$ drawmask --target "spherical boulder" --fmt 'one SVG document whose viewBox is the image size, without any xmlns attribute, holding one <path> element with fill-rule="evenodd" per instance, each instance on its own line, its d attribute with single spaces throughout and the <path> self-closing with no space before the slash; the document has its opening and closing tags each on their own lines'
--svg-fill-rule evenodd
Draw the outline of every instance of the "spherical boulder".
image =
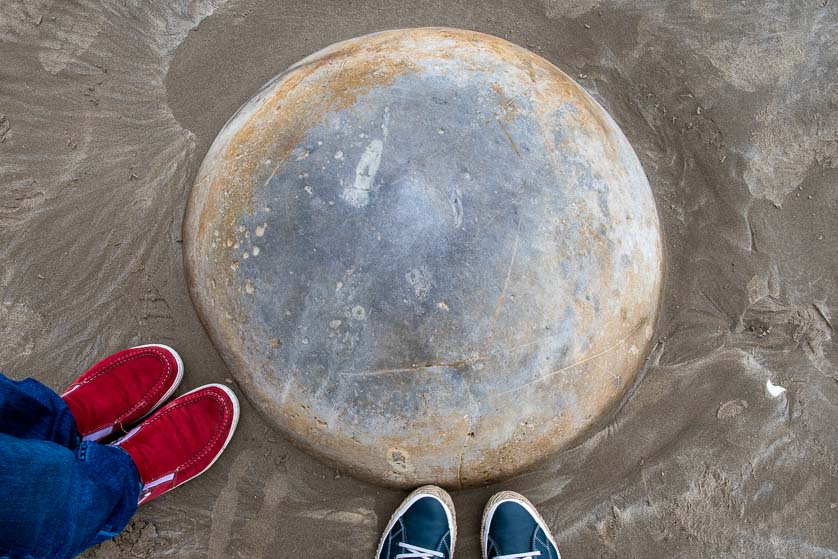
<svg viewBox="0 0 838 559">
<path fill-rule="evenodd" d="M 659 222 L 650 187 L 635 153 L 609 114 L 570 78 L 539 56 L 503 40 L 470 31 L 426 27 L 377 33 L 335 44 L 303 60 L 269 82 L 228 121 L 205 157 L 192 190 L 184 226 L 185 256 L 190 293 L 203 322 L 243 391 L 261 412 L 299 446 L 359 477 L 396 487 L 435 483 L 454 488 L 488 482 L 520 472 L 574 442 L 615 406 L 638 374 L 653 334 L 662 283 L 662 251 Z"/>
</svg>

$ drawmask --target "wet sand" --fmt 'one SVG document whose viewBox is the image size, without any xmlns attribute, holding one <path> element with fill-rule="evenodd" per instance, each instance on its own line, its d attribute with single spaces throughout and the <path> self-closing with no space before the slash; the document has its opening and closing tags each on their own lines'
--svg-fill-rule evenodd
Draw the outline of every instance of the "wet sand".
<svg viewBox="0 0 838 559">
<path fill-rule="evenodd" d="M 181 223 L 192 180 L 205 152 L 226 119 L 266 81 L 300 58 L 338 40 L 389 28 L 442 25 L 491 33 L 531 49 L 569 73 L 613 115 L 638 153 L 653 188 L 664 228 L 667 262 L 665 294 L 653 350 L 637 385 L 595 432 L 531 472 L 495 486 L 455 492 L 459 523 L 458 557 L 477 558 L 480 511 L 487 498 L 500 488 L 522 491 L 542 509 L 566 557 L 755 557 L 838 557 L 838 350 L 833 342 L 838 278 L 838 4 L 833 0 L 806 2 L 615 1 L 427 2 L 273 2 L 250 0 L 107 3 L 9 0 L 0 7 L 0 324 L 0 367 L 14 378 L 33 376 L 59 390 L 96 359 L 122 347 L 158 340 L 182 352 L 188 370 L 182 390 L 231 378 L 192 308 L 182 268 Z M 371 557 L 385 522 L 404 494 L 359 482 L 294 449 L 244 401 L 240 430 L 223 459 L 200 479 L 141 510 L 128 533 L 90 552 L 89 557 Z M 768 381 L 787 390 L 774 398 L 765 388 Z"/>
</svg>

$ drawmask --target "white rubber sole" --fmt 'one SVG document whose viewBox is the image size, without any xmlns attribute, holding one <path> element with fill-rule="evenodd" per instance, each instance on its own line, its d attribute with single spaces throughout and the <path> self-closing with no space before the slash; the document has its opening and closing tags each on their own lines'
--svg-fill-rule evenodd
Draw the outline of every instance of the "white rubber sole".
<svg viewBox="0 0 838 559">
<path fill-rule="evenodd" d="M 375 559 L 379 557 L 386 539 L 395 524 L 405 511 L 417 501 L 422 498 L 429 497 L 434 499 L 441 503 L 445 511 L 451 531 L 451 540 L 450 557 L 453 557 L 457 533 L 456 516 L 453 504 L 449 494 L 440 488 L 435 486 L 430 485 L 428 486 L 423 486 L 415 490 L 409 495 L 405 499 L 392 515 L 383 533 L 376 551 Z"/>
<path fill-rule="evenodd" d="M 488 545 L 488 530 L 495 512 L 500 505 L 507 502 L 513 502 L 523 507 L 535 520 L 538 525 L 546 535 L 557 552 L 557 559 L 561 559 L 559 548 L 553 537 L 550 529 L 537 510 L 527 498 L 517 493 L 510 491 L 504 491 L 497 494 L 490 499 L 484 512 L 481 529 L 481 547 L 483 559 L 488 559 L 487 555 Z"/>
<path fill-rule="evenodd" d="M 230 431 L 221 449 L 207 466 L 190 479 L 180 484 L 176 485 L 173 489 L 191 480 L 196 478 L 206 472 L 220 457 L 223 454 L 236 431 L 240 415 L 240 407 L 238 399 L 234 392 L 229 387 L 216 383 L 211 383 L 197 388 L 190 391 L 181 396 L 185 396 L 209 387 L 215 387 L 220 389 L 226 393 L 230 398 L 233 405 L 233 411 L 234 413 Z"/>
</svg>

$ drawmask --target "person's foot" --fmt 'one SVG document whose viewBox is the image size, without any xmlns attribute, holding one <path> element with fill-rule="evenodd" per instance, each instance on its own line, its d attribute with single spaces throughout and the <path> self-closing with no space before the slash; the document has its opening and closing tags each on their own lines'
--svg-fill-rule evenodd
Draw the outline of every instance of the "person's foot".
<svg viewBox="0 0 838 559">
<path fill-rule="evenodd" d="M 166 345 L 152 344 L 123 350 L 100 361 L 79 377 L 60 395 L 70 409 L 80 434 L 84 440 L 99 441 L 116 432 L 123 431 L 130 425 L 144 418 L 167 400 L 177 388 L 183 376 L 183 363 L 176 351 Z"/>
<path fill-rule="evenodd" d="M 187 393 L 169 403 L 113 444 L 127 452 L 136 465 L 143 487 L 139 500 L 140 506 L 202 474 L 218 459 L 231 439 L 239 419 L 239 405 L 235 394 L 227 387 L 212 383 Z"/>
<path fill-rule="evenodd" d="M 483 559 L 528 559 L 534 557 L 545 559 L 560 559 L 558 548 L 545 522 L 532 504 L 523 496 L 514 492 L 506 491 L 497 494 L 490 499 L 484 511 L 481 539 Z"/>
<path fill-rule="evenodd" d="M 447 492 L 435 486 L 425 486 L 416 490 L 407 497 L 392 516 L 384 532 L 375 559 L 452 559 L 456 537 L 456 523 L 453 503 Z"/>
</svg>

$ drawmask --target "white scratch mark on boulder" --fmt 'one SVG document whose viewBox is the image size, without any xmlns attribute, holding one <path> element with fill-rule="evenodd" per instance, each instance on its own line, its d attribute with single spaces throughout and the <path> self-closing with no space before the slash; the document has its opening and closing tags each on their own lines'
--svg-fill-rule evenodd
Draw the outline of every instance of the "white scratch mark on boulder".
<svg viewBox="0 0 838 559">
<path fill-rule="evenodd" d="M 382 125 L 383 139 L 372 140 L 366 148 L 360 159 L 356 168 L 355 179 L 352 185 L 346 185 L 343 190 L 342 198 L 351 205 L 358 208 L 365 206 L 369 203 L 369 198 L 380 164 L 385 141 L 388 137 L 390 117 L 389 108 L 385 107 Z"/>
<path fill-rule="evenodd" d="M 383 133 L 383 137 L 385 141 L 388 136 L 389 132 L 390 118 L 390 114 L 389 107 L 384 107 L 384 113 L 381 128 Z"/>
</svg>

